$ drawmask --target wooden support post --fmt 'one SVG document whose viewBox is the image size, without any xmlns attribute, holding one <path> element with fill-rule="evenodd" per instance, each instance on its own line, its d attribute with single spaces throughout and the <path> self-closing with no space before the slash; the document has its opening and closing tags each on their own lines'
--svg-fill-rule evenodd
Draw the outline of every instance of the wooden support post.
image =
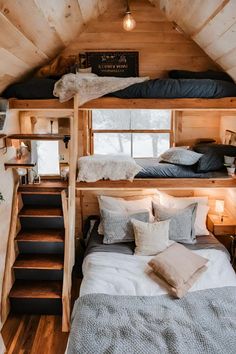
<svg viewBox="0 0 236 354">
<path fill-rule="evenodd" d="M 76 199 L 76 175 L 77 169 L 78 147 L 78 94 L 74 98 L 74 110 L 73 115 L 70 119 L 70 136 L 71 134 L 69 157 L 69 176 L 68 199 L 68 214 L 67 216 L 65 197 L 63 193 L 62 197 L 62 201 L 64 206 L 65 212 L 65 225 L 68 229 L 68 234 L 65 240 L 65 253 L 64 266 L 63 289 L 63 310 L 62 327 L 62 331 L 69 331 L 70 327 L 70 305 L 71 295 L 72 275 L 72 271 L 74 263 L 75 251 L 75 221 Z"/>
</svg>

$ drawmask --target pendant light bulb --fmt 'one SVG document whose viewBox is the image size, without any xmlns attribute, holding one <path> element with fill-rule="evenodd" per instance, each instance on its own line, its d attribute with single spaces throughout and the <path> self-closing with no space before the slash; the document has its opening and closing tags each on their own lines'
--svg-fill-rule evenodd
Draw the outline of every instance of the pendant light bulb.
<svg viewBox="0 0 236 354">
<path fill-rule="evenodd" d="M 127 4 L 125 15 L 123 19 L 123 26 L 124 30 L 128 31 L 132 31 L 136 26 L 136 22 L 135 20 L 131 14 L 129 3 L 129 0 L 126 0 L 126 6 Z"/>
<path fill-rule="evenodd" d="M 132 31 L 136 26 L 136 22 L 131 14 L 131 12 L 126 12 L 126 14 L 123 20 L 123 26 L 124 30 L 128 31 Z"/>
</svg>

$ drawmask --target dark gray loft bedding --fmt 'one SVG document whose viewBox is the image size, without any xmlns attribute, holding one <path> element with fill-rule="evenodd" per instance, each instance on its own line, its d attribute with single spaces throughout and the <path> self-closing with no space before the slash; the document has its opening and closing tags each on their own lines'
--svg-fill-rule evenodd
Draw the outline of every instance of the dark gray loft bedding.
<svg viewBox="0 0 236 354">
<path fill-rule="evenodd" d="M 121 98 L 211 98 L 236 97 L 236 86 L 233 82 L 229 82 L 220 80 L 204 79 L 155 79 L 153 80 L 149 80 L 139 84 L 132 85 L 125 89 L 108 94 L 109 96 Z M 49 78 L 36 78 L 36 77 L 26 81 L 10 85 L 3 93 L 2 96 L 6 98 L 33 99 L 47 99 L 54 98 L 53 93 L 54 84 L 55 84 L 57 80 Z"/>
<path fill-rule="evenodd" d="M 228 176 L 225 169 L 219 171 L 203 172 L 196 172 L 196 166 L 186 166 L 160 162 L 156 159 L 136 159 L 136 161 L 141 167 L 142 165 L 142 170 L 134 178 L 223 178 L 228 178 Z"/>
<path fill-rule="evenodd" d="M 236 97 L 236 86 L 234 83 L 225 81 L 208 79 L 154 79 L 140 83 L 132 85 L 122 90 L 117 91 L 110 94 L 109 96 L 121 98 L 162 98 L 211 98 Z"/>
</svg>

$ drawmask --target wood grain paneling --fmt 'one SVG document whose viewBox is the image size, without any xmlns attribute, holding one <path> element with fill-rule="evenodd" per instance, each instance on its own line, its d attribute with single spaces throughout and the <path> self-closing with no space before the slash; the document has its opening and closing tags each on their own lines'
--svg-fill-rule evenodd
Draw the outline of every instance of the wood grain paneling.
<svg viewBox="0 0 236 354">
<path fill-rule="evenodd" d="M 2 331 L 3 338 L 5 343 L 8 354 L 18 353 L 57 354 L 63 354 L 65 351 L 68 337 L 68 333 L 61 333 L 61 316 L 30 316 L 10 315 Z"/>
<path fill-rule="evenodd" d="M 168 70 L 175 68 L 201 71 L 216 67 L 203 50 L 234 78 L 236 78 L 235 60 L 236 56 L 235 26 L 236 22 L 235 18 L 236 4 L 234 0 L 210 0 L 202 2 L 198 0 L 189 1 L 185 0 L 132 0 L 131 9 L 137 23 L 136 29 L 128 34 L 122 28 L 122 21 L 126 7 L 124 0 L 52 0 L 48 1 L 40 0 L 28 0 L 22 1 L 8 0 L 0 0 L 0 50 L 3 54 L 0 58 L 0 92 L 4 89 L 7 85 L 19 79 L 26 73 L 40 66 L 54 58 L 62 51 L 62 57 L 77 55 L 80 50 L 140 50 L 140 74 L 152 77 L 159 77 L 166 76 Z M 187 34 L 179 33 L 174 29 L 175 26 L 166 20 L 175 21 Z M 75 44 L 69 45 L 73 40 Z M 192 42 L 191 37 L 196 43 Z"/>
<path fill-rule="evenodd" d="M 233 79 L 236 80 L 236 71 L 235 67 L 236 53 L 236 19 L 235 15 L 236 11 L 236 2 L 233 0 L 213 0 L 203 1 L 195 0 L 191 1 L 185 0 L 175 0 L 171 1 L 167 0 L 150 0 L 157 6 L 159 5 L 169 20 L 174 21 L 181 27 L 183 31 L 197 43 L 210 57 L 226 71 L 230 74 Z"/>
<path fill-rule="evenodd" d="M 176 120 L 175 127 L 176 125 L 175 139 L 176 145 L 190 145 L 194 144 L 197 138 L 212 138 L 219 142 L 220 140 L 220 118 L 221 120 L 220 112 L 216 111 L 203 111 L 199 112 L 195 111 L 184 111 L 177 114 Z"/>
<path fill-rule="evenodd" d="M 131 32 L 125 32 L 122 28 L 122 20 L 124 13 L 121 5 L 116 9 L 110 7 L 104 14 L 87 25 L 84 31 L 62 53 L 62 57 L 68 57 L 72 55 L 78 55 L 79 52 L 85 50 L 138 50 L 140 55 L 140 75 L 143 76 L 147 75 L 153 78 L 166 76 L 168 70 L 175 69 L 204 70 L 208 68 L 214 68 L 214 65 L 205 54 L 195 43 L 176 31 L 173 27 L 165 18 L 158 8 L 153 6 L 150 2 L 144 0 L 140 1 L 134 0 L 131 4 L 132 13 L 137 22 L 136 28 Z"/>
</svg>

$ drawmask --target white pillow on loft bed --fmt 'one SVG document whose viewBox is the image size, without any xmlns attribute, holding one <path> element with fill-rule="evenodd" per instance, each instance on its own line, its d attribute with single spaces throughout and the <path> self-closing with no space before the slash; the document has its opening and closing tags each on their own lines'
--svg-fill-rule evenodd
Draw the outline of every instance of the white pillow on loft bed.
<svg viewBox="0 0 236 354">
<path fill-rule="evenodd" d="M 132 181 L 136 174 L 141 171 L 142 167 L 137 164 L 134 159 L 128 156 L 124 155 L 109 155 L 96 155 L 86 156 L 79 158 L 78 163 L 78 167 L 79 169 L 77 181 L 94 182 L 104 179 L 115 180 L 128 180 Z"/>
</svg>

